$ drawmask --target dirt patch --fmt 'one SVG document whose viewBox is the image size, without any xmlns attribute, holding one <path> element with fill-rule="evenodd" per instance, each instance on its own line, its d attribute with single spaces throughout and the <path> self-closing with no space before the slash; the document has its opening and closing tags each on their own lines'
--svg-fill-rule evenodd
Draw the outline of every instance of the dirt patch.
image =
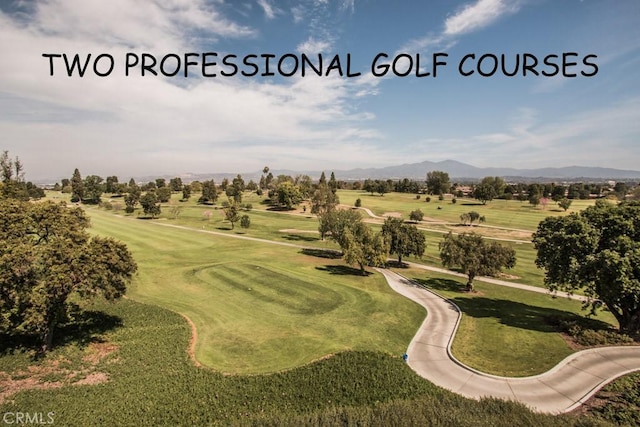
<svg viewBox="0 0 640 427">
<path fill-rule="evenodd" d="M 111 343 L 105 343 L 94 343 L 90 344 L 88 350 L 87 349 L 88 354 L 83 357 L 83 361 L 92 365 L 95 365 L 109 355 L 115 352 L 118 348 L 117 346 Z"/>
<path fill-rule="evenodd" d="M 202 365 L 197 360 L 195 356 L 195 348 L 198 336 L 196 327 L 194 323 L 192 322 L 190 318 L 183 314 L 180 315 L 186 320 L 189 325 L 191 329 L 191 336 L 187 352 L 190 358 L 193 362 L 196 367 L 200 367 Z"/>
<path fill-rule="evenodd" d="M 109 378 L 107 374 L 102 372 L 95 372 L 88 375 L 84 378 L 80 380 L 73 383 L 73 385 L 93 385 L 107 382 Z"/>
<path fill-rule="evenodd" d="M 64 358 L 46 361 L 41 364 L 29 366 L 25 369 L 9 373 L 0 371 L 0 404 L 4 403 L 10 396 L 21 391 L 37 389 L 47 389 L 58 388 L 69 385 L 92 385 L 107 382 L 109 378 L 106 373 L 98 371 L 97 367 L 105 358 L 118 350 L 118 346 L 111 343 L 99 342 L 101 343 L 91 343 L 85 350 L 79 367 L 69 368 L 64 366 L 72 365 L 70 361 Z"/>
<path fill-rule="evenodd" d="M 402 217 L 402 213 L 398 212 L 386 212 L 381 216 L 386 217 L 400 218 Z"/>
</svg>

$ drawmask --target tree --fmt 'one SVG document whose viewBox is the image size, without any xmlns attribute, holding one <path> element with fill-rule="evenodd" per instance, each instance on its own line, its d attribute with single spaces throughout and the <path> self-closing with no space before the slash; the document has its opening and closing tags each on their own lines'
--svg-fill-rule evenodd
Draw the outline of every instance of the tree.
<svg viewBox="0 0 640 427">
<path fill-rule="evenodd" d="M 169 187 L 170 187 L 172 192 L 178 192 L 182 190 L 183 186 L 182 179 L 179 177 L 175 177 L 170 179 Z"/>
<path fill-rule="evenodd" d="M 111 238 L 91 237 L 85 230 L 90 223 L 81 208 L 67 208 L 64 203 L 56 204 L 51 202 L 28 203 L 14 200 L 0 202 L 0 257 L 2 264 L 0 271 L 0 333 L 37 335 L 41 343 L 41 351 L 46 352 L 52 348 L 55 329 L 76 306 L 72 301 L 102 296 L 109 300 L 117 299 L 126 293 L 126 287 L 137 267 L 135 262 L 125 245 Z"/>
<path fill-rule="evenodd" d="M 473 281 L 476 276 L 488 276 L 497 274 L 504 268 L 511 268 L 515 266 L 516 262 L 516 257 L 515 250 L 510 247 L 502 245 L 496 242 L 488 243 L 479 235 L 474 233 L 463 233 L 457 236 L 449 232 L 439 244 L 440 256 L 443 265 L 448 268 L 459 267 L 462 272 L 468 276 L 466 288 L 470 292 L 473 288 Z"/>
<path fill-rule="evenodd" d="M 226 220 L 228 220 L 231 224 L 231 229 L 233 230 L 236 222 L 240 221 L 240 213 L 239 215 L 240 209 L 238 204 L 232 201 L 227 206 L 223 208 Z"/>
<path fill-rule="evenodd" d="M 424 234 L 418 230 L 415 225 L 405 224 L 401 218 L 388 217 L 385 221 L 382 227 L 382 233 L 389 244 L 389 253 L 398 255 L 398 263 L 402 265 L 402 257 L 407 256 L 414 255 L 421 258 L 426 248 L 426 240 Z"/>
<path fill-rule="evenodd" d="M 566 188 L 564 186 L 560 185 L 554 185 L 552 190 L 551 193 L 551 197 L 553 201 L 558 202 L 563 199 L 565 199 Z"/>
<path fill-rule="evenodd" d="M 23 166 L 18 157 L 15 158 L 15 161 L 10 159 L 9 156 L 8 151 L 5 150 L 0 156 L 1 179 L 0 188 L 0 198 L 24 200 L 25 201 L 29 199 L 29 195 L 24 180 Z"/>
<path fill-rule="evenodd" d="M 363 274 L 367 265 L 379 266 L 384 265 L 388 256 L 389 246 L 382 233 L 378 233 L 374 234 L 368 226 L 362 221 L 362 217 L 357 210 L 331 210 L 324 213 L 319 219 L 320 224 L 319 228 L 321 235 L 329 235 L 340 247 L 347 263 L 351 265 L 358 264 Z"/>
<path fill-rule="evenodd" d="M 409 216 L 410 220 L 415 222 L 419 222 L 423 220 L 424 216 L 423 212 L 419 209 L 413 211 L 411 211 Z"/>
<path fill-rule="evenodd" d="M 431 171 L 427 173 L 426 180 L 427 193 L 434 195 L 442 195 L 448 192 L 450 188 L 450 181 L 449 176 L 447 172 L 439 171 Z"/>
<path fill-rule="evenodd" d="M 375 234 L 364 223 L 360 222 L 353 227 L 345 229 L 343 236 L 343 245 L 341 246 L 345 262 L 350 265 L 357 264 L 362 274 L 365 275 L 365 266 L 384 266 L 388 257 L 389 249 L 389 245 L 380 232 Z"/>
<path fill-rule="evenodd" d="M 503 194 L 506 185 L 503 179 L 499 177 L 492 177 L 484 177 L 478 185 L 474 189 L 473 193 L 473 197 L 480 201 L 484 204 L 491 201 L 495 198 Z"/>
<path fill-rule="evenodd" d="M 161 209 L 159 201 L 157 196 L 155 192 L 148 192 L 140 198 L 139 202 L 142 207 L 145 214 L 149 215 L 153 218 L 160 215 Z"/>
<path fill-rule="evenodd" d="M 185 184 L 182 188 L 183 195 L 182 200 L 184 201 L 188 201 L 191 196 L 191 187 L 189 184 Z"/>
<path fill-rule="evenodd" d="M 106 178 L 104 192 L 111 194 L 113 194 L 118 193 L 119 189 L 118 186 L 118 177 L 116 176 L 109 176 Z"/>
<path fill-rule="evenodd" d="M 141 195 L 141 191 L 140 187 L 135 184 L 135 181 L 131 180 L 129 184 L 128 192 L 125 196 L 125 206 L 126 204 L 125 212 L 129 213 L 133 213 L 136 205 L 138 204 Z"/>
<path fill-rule="evenodd" d="M 81 199 L 83 203 L 92 204 L 99 204 L 101 199 L 104 188 L 102 184 L 103 178 L 96 175 L 89 175 L 84 179 L 83 186 L 83 193 L 84 195 Z"/>
<path fill-rule="evenodd" d="M 335 193 L 337 192 L 338 186 L 335 176 L 334 172 L 332 171 L 328 182 L 328 186 L 334 194 Z"/>
<path fill-rule="evenodd" d="M 540 193 L 531 193 L 529 197 L 529 202 L 534 208 L 538 206 L 541 202 L 541 200 Z"/>
<path fill-rule="evenodd" d="M 249 216 L 245 214 L 240 218 L 240 226 L 245 229 L 248 229 L 250 226 L 251 221 Z"/>
<path fill-rule="evenodd" d="M 157 189 L 162 188 L 166 186 L 166 179 L 162 178 L 157 178 L 155 181 L 155 185 Z"/>
<path fill-rule="evenodd" d="M 80 172 L 76 167 L 72 176 L 71 181 L 72 192 L 71 199 L 72 202 L 81 202 L 84 197 L 84 184 Z"/>
<path fill-rule="evenodd" d="M 314 192 L 311 198 L 311 213 L 316 215 L 319 217 L 330 211 L 334 210 L 339 203 L 339 199 L 336 193 L 332 192 L 322 174 L 317 188 Z M 322 235 L 323 241 L 324 239 L 324 235 Z"/>
<path fill-rule="evenodd" d="M 469 211 L 471 212 L 464 213 L 460 215 L 460 218 L 463 225 L 467 225 L 467 222 L 470 227 L 473 223 L 473 222 L 478 221 L 478 223 L 484 223 L 485 221 L 485 217 L 480 215 L 478 212 L 474 211 Z"/>
<path fill-rule="evenodd" d="M 614 186 L 613 192 L 614 192 L 618 199 L 623 200 L 624 200 L 628 191 L 627 183 L 623 182 L 616 182 Z"/>
<path fill-rule="evenodd" d="M 216 202 L 218 198 L 218 195 L 215 183 L 213 180 L 208 180 L 203 182 L 202 183 L 202 188 L 201 192 L 202 192 L 201 196 L 198 201 L 198 203 L 207 204 L 212 204 Z M 190 185 L 193 186 L 193 183 Z"/>
<path fill-rule="evenodd" d="M 227 196 L 233 199 L 235 203 L 242 203 L 242 194 L 245 188 L 245 183 L 241 175 L 237 175 L 232 181 L 231 185 L 227 185 L 224 190 Z"/>
<path fill-rule="evenodd" d="M 581 288 L 587 296 L 593 311 L 602 302 L 616 318 L 619 324 L 620 331 L 632 334 L 640 333 L 640 202 L 634 201 L 624 202 L 614 205 L 599 199 L 596 204 L 578 213 L 573 213 L 563 217 L 549 217 L 542 221 L 533 236 L 534 247 L 537 251 L 536 266 L 545 269 L 545 286 L 553 291 L 562 290 L 572 292 Z"/>
<path fill-rule="evenodd" d="M 276 192 L 277 196 L 276 200 L 279 205 L 284 207 L 289 210 L 301 203 L 303 199 L 302 194 L 298 186 L 288 181 L 284 181 L 278 185 Z"/>
<path fill-rule="evenodd" d="M 159 202 L 163 203 L 167 203 L 170 199 L 172 194 L 172 191 L 170 187 L 164 186 L 165 187 L 161 187 L 156 190 L 156 194 Z"/>
</svg>

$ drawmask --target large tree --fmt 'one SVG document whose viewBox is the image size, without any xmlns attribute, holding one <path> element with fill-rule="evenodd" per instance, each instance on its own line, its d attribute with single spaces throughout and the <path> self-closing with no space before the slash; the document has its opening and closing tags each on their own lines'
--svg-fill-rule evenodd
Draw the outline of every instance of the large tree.
<svg viewBox="0 0 640 427">
<path fill-rule="evenodd" d="M 479 184 L 476 185 L 473 191 L 473 197 L 485 204 L 498 197 L 502 195 L 504 191 L 506 185 L 503 179 L 499 177 L 484 177 Z"/>
<path fill-rule="evenodd" d="M 384 265 L 389 253 L 389 244 L 381 233 L 373 233 L 371 229 L 363 222 L 360 213 L 355 210 L 331 210 L 320 216 L 320 231 L 322 235 L 328 234 L 340 247 L 346 262 L 351 265 L 356 263 L 360 268 L 363 274 L 367 265 L 378 266 Z"/>
<path fill-rule="evenodd" d="M 9 157 L 8 151 L 4 151 L 0 156 L 0 171 L 1 175 L 0 190 L 0 198 L 8 198 L 12 199 L 29 200 L 29 195 L 24 180 L 23 166 L 18 157 L 13 160 Z"/>
<path fill-rule="evenodd" d="M 298 186 L 289 181 L 285 181 L 278 184 L 276 191 L 276 197 L 274 201 L 280 206 L 284 207 L 289 210 L 301 203 L 303 199 L 302 192 Z"/>
<path fill-rule="evenodd" d="M 513 268 L 516 263 L 516 255 L 514 249 L 496 242 L 488 243 L 480 235 L 473 233 L 463 233 L 459 235 L 453 235 L 450 231 L 439 244 L 440 256 L 443 265 L 448 268 L 452 268 L 459 267 L 462 272 L 468 276 L 466 288 L 470 291 L 473 289 L 473 281 L 476 276 L 489 276 L 497 274 L 504 268 Z"/>
<path fill-rule="evenodd" d="M 212 204 L 216 202 L 218 198 L 218 195 L 215 183 L 213 180 L 208 180 L 203 182 L 202 183 L 202 193 L 200 199 L 199 197 L 198 203 L 208 204 Z M 191 185 L 194 192 L 193 187 L 193 182 Z"/>
<path fill-rule="evenodd" d="M 431 171 L 427 173 L 426 180 L 427 193 L 435 195 L 442 195 L 448 192 L 450 188 L 450 180 L 449 176 L 447 172 L 439 171 Z"/>
<path fill-rule="evenodd" d="M 145 214 L 149 215 L 153 218 L 160 215 L 161 211 L 160 203 L 158 198 L 156 192 L 148 192 L 143 196 L 141 197 L 139 201 L 142 207 Z"/>
<path fill-rule="evenodd" d="M 407 224 L 400 218 L 387 217 L 382 227 L 382 232 L 389 244 L 389 253 L 398 255 L 398 263 L 402 265 L 402 257 L 407 256 L 414 255 L 421 258 L 426 248 L 426 240 L 424 235 L 415 225 Z"/>
<path fill-rule="evenodd" d="M 75 307 L 72 301 L 102 296 L 109 300 L 117 299 L 125 293 L 127 284 L 136 270 L 136 264 L 125 245 L 111 238 L 91 237 L 85 230 L 90 223 L 81 208 L 67 208 L 64 203 L 58 204 L 51 202 L 29 203 L 8 200 L 0 202 L 0 260 L 0 332 L 6 334 L 28 334 L 40 336 L 42 352 L 51 349 L 56 326 L 67 318 L 67 314 Z"/>
<path fill-rule="evenodd" d="M 76 168 L 73 173 L 71 180 L 72 193 L 71 198 L 71 202 L 81 202 L 84 197 L 84 183 L 82 179 L 81 175 L 78 169 Z"/>
<path fill-rule="evenodd" d="M 104 190 L 104 185 L 102 184 L 103 178 L 99 176 L 95 175 L 90 175 L 85 178 L 83 183 L 84 191 L 84 195 L 82 199 L 83 203 L 92 204 L 100 204 L 101 196 Z"/>
<path fill-rule="evenodd" d="M 604 303 L 617 320 L 621 331 L 635 334 L 640 332 L 640 202 L 623 202 L 617 205 L 610 204 L 600 199 L 596 204 L 578 213 L 573 213 L 564 217 L 550 217 L 542 221 L 533 237 L 533 242 L 537 252 L 536 264 L 545 270 L 545 285 L 551 290 L 565 290 L 570 292 L 580 289 L 590 298 L 591 306 L 595 309 L 600 303 Z"/>
</svg>

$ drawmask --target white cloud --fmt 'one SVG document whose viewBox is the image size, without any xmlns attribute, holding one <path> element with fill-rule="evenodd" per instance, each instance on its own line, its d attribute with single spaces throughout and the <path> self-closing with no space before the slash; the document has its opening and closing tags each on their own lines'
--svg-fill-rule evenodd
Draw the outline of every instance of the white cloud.
<svg viewBox="0 0 640 427">
<path fill-rule="evenodd" d="M 467 5 L 445 21 L 445 27 L 444 34 L 448 36 L 453 36 L 460 35 L 483 28 L 493 23 L 506 14 L 511 14 L 517 12 L 520 8 L 520 1 L 516 0 L 477 0 L 475 3 Z"/>
<path fill-rule="evenodd" d="M 301 53 L 313 54 L 318 53 L 329 53 L 332 48 L 332 43 L 327 40 L 321 40 L 311 37 L 303 42 L 299 44 L 296 48 L 297 51 Z"/>
<path fill-rule="evenodd" d="M 258 5 L 262 8 L 264 12 L 266 17 L 269 19 L 274 19 L 276 14 L 276 13 L 273 7 L 269 2 L 268 0 L 257 0 Z"/>
<path fill-rule="evenodd" d="M 146 2 L 149 9 L 136 7 L 139 2 L 125 8 L 115 2 L 100 2 L 97 10 L 83 6 L 81 0 L 51 0 L 40 4 L 24 24 L 0 12 L 0 55 L 5 59 L 0 63 L 0 131 L 3 135 L 3 148 L 24 160 L 29 180 L 64 175 L 80 166 L 84 173 L 137 175 L 181 172 L 242 171 L 263 166 L 265 159 L 276 159 L 281 167 L 290 167 L 297 158 L 307 167 L 334 156 L 327 146 L 347 151 L 369 146 L 380 135 L 372 126 L 372 115 L 355 110 L 349 101 L 360 88 L 354 80 L 330 77 L 289 78 L 274 83 L 243 77 L 199 79 L 124 76 L 122 64 L 126 52 L 150 51 L 159 56 L 169 52 L 179 53 L 190 47 L 191 34 L 183 32 L 184 27 L 212 28 L 212 34 L 233 37 L 252 37 L 255 33 L 253 29 L 232 22 L 204 3 L 183 0 Z M 110 53 L 117 60 L 116 70 L 107 78 L 91 76 L 68 78 L 58 62 L 55 76 L 49 77 L 48 61 L 40 55 L 46 52 Z M 331 49 L 330 42 L 310 38 L 302 47 L 310 51 Z M 347 140 L 349 147 L 339 147 Z"/>
</svg>

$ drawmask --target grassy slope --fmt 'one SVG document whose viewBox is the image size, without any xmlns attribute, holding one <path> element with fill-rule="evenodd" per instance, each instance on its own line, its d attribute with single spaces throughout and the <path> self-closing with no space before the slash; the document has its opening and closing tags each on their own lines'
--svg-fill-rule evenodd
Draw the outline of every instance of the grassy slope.
<svg viewBox="0 0 640 427">
<path fill-rule="evenodd" d="M 11 396 L 9 401 L 0 406 L 0 412 L 54 413 L 55 425 L 73 426 L 244 425 L 394 425 L 521 426 L 561 426 L 592 425 L 588 419 L 565 416 L 558 417 L 534 414 L 518 404 L 493 400 L 477 401 L 467 399 L 438 388 L 414 374 L 400 358 L 367 352 L 349 352 L 309 365 L 278 374 L 250 376 L 225 376 L 204 368 L 195 368 L 186 353 L 189 337 L 189 326 L 179 315 L 158 307 L 126 300 L 113 304 L 98 304 L 94 308 L 113 320 L 113 327 L 93 336 L 93 340 L 104 340 L 117 346 L 116 352 L 98 364 L 95 369 L 108 374 L 109 382 L 90 386 L 73 385 L 49 390 L 30 390 Z M 32 363 L 26 354 L 0 357 L 0 371 L 11 372 Z M 48 358 L 61 361 L 81 358 L 85 350 L 75 344 L 69 344 L 54 351 Z"/>
<path fill-rule="evenodd" d="M 292 368 L 332 353 L 349 349 L 378 351 L 401 355 L 425 314 L 420 307 L 394 293 L 380 275 L 360 276 L 341 261 L 304 255 L 298 249 L 158 226 L 144 220 L 120 218 L 97 210 L 90 210 L 94 231 L 113 236 L 126 242 L 141 268 L 128 295 L 135 299 L 160 305 L 187 315 L 196 325 L 198 332 L 196 355 L 201 362 L 223 372 L 246 373 L 269 372 Z"/>
</svg>

